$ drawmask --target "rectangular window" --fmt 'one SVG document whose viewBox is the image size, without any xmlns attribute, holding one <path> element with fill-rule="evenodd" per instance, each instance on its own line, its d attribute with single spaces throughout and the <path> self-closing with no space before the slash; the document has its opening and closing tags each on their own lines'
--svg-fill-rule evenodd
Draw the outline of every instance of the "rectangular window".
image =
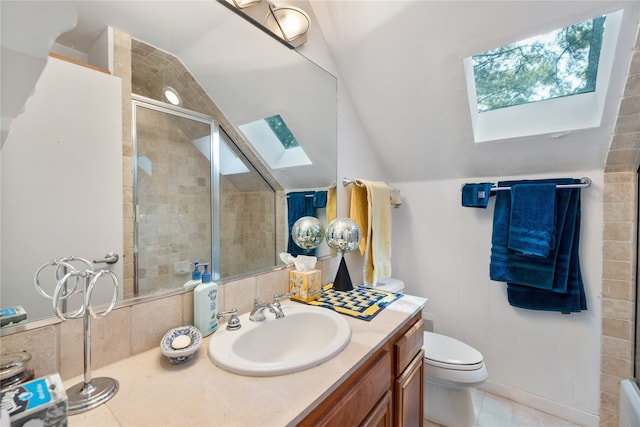
<svg viewBox="0 0 640 427">
<path fill-rule="evenodd" d="M 476 91 L 477 111 L 482 112 L 549 99 L 595 91 L 598 68 L 606 17 L 600 16 L 589 20 L 476 55 L 472 57 Z"/>
</svg>

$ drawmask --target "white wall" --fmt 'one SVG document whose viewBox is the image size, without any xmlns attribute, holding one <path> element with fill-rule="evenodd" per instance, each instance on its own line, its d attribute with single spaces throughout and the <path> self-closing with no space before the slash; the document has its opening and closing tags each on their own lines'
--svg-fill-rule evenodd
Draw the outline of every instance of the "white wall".
<svg viewBox="0 0 640 427">
<path fill-rule="evenodd" d="M 472 345 L 483 353 L 490 374 L 485 389 L 586 425 L 598 425 L 601 316 L 600 302 L 602 269 L 601 264 L 602 242 L 603 177 L 601 170 L 569 172 L 558 176 L 575 177 L 589 176 L 594 182 L 590 188 L 582 190 L 582 220 L 580 255 L 588 306 L 588 311 L 568 315 L 519 309 L 508 305 L 505 284 L 489 280 L 489 268 L 494 198 L 487 209 L 461 207 L 461 186 L 466 182 L 481 182 L 514 179 L 534 179 L 548 176 L 503 177 L 437 181 L 393 183 L 401 190 L 404 205 L 393 212 L 393 267 L 395 276 L 405 281 L 407 293 L 429 298 L 426 311 L 433 316 L 435 331 L 457 338 Z"/>
</svg>

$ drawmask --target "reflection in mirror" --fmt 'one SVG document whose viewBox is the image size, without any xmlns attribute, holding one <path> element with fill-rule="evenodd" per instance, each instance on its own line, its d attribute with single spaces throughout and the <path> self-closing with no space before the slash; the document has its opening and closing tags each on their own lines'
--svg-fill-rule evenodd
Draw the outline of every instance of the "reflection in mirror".
<svg viewBox="0 0 640 427">
<path fill-rule="evenodd" d="M 266 183 L 224 130 L 219 130 L 213 118 L 139 97 L 134 97 L 134 203 L 137 217 L 134 223 L 135 259 L 134 296 L 147 295 L 164 289 L 175 290 L 190 280 L 192 262 L 208 263 L 214 280 L 271 267 L 276 263 L 275 191 Z"/>
<path fill-rule="evenodd" d="M 277 193 L 268 183 L 233 141 L 222 126 L 220 132 L 220 276 L 226 278 L 250 272 L 262 271 L 278 263 L 279 259 L 277 255 L 284 247 L 284 230 L 277 222 Z M 232 156 L 234 160 L 225 159 Z"/>
<path fill-rule="evenodd" d="M 214 281 L 271 267 L 277 264 L 276 252 L 285 248 L 276 248 L 276 193 L 226 131 L 218 132 L 218 123 L 213 116 L 224 118 L 214 102 L 180 61 L 172 55 L 140 41 L 131 39 L 131 82 L 135 100 L 141 94 L 161 101 L 168 87 L 183 107 L 175 107 L 145 98 L 145 102 L 134 102 L 134 169 L 133 210 L 137 216 L 134 222 L 134 257 L 133 296 L 148 295 L 163 289 L 179 289 L 190 277 L 190 265 L 195 261 L 208 264 Z M 152 117 L 142 111 L 156 109 Z M 253 156 L 254 161 L 260 165 L 257 157 Z M 159 73 L 163 79 L 154 78 Z M 269 176 L 264 166 L 264 176 Z"/>
<path fill-rule="evenodd" d="M 53 316 L 52 303 L 37 293 L 33 282 L 35 273 L 41 265 L 53 259 L 74 256 L 97 261 L 110 252 L 123 253 L 122 177 L 123 173 L 121 133 L 122 108 L 119 81 L 110 76 L 55 59 L 49 59 L 23 114 L 14 120 L 2 150 L 1 167 L 2 220 L 1 247 L 1 297 L 3 307 L 23 306 L 30 321 Z M 51 280 L 42 284 L 51 296 L 56 282 L 51 274 Z M 110 267 L 121 278 L 123 265 L 120 261 Z"/>
<path fill-rule="evenodd" d="M 146 295 L 162 289 L 177 289 L 176 279 L 184 278 L 183 282 L 190 277 L 191 262 L 197 260 L 208 263 L 213 267 L 212 259 L 211 218 L 212 213 L 211 158 L 211 136 L 213 132 L 213 120 L 184 112 L 180 113 L 146 102 L 134 102 L 134 154 L 133 158 L 135 219 L 134 224 L 134 254 L 135 270 L 133 290 L 125 289 L 125 295 Z"/>
<path fill-rule="evenodd" d="M 108 251 L 122 254 L 120 261 L 112 267 L 126 290 L 125 299 L 180 287 L 189 277 L 184 274 L 184 263 L 196 260 L 218 264 L 221 279 L 272 268 L 280 261 L 276 254 L 287 249 L 286 193 L 325 190 L 336 182 L 336 79 L 291 49 L 287 49 L 216 2 L 160 1 L 156 2 L 82 1 L 72 2 L 78 13 L 77 28 L 60 36 L 51 51 L 72 58 L 76 63 L 50 58 L 22 115 L 15 119 L 2 152 L 2 208 L 1 289 L 3 306 L 24 305 L 31 321 L 53 316 L 50 303 L 37 295 L 33 286 L 33 274 L 44 261 L 70 255 L 94 259 L 102 258 Z M 144 230 L 136 230 L 145 218 L 139 215 L 135 223 L 134 213 L 150 216 L 151 206 L 134 209 L 134 171 L 142 181 L 161 171 L 160 160 L 133 150 L 133 94 L 167 102 L 161 91 L 169 86 L 177 92 L 181 107 L 212 118 L 220 149 L 219 175 L 198 172 L 194 182 L 206 192 L 220 181 L 212 199 L 196 203 L 179 202 L 171 225 L 187 243 L 188 250 L 171 256 L 168 260 L 142 268 L 134 262 L 134 245 L 138 256 L 149 259 L 161 248 L 146 249 L 152 239 Z M 282 118 L 312 161 L 311 165 L 270 169 L 239 128 L 242 124 L 276 115 Z M 207 135 L 206 129 L 193 134 L 180 125 L 164 132 L 177 134 L 190 142 L 184 144 L 201 163 L 210 163 L 192 141 Z M 210 223 L 182 221 L 182 210 L 197 210 L 208 204 Z M 162 152 L 174 170 L 183 154 Z M 327 209 L 316 209 L 321 221 L 326 225 Z M 108 73 L 77 65 L 77 62 L 107 69 Z M 250 170 L 250 174 L 233 172 L 242 163 Z M 145 282 L 140 274 L 142 270 L 157 275 Z M 232 249 L 231 241 L 251 242 Z M 222 161 L 223 155 L 232 158 L 233 167 Z M 178 179 L 165 177 L 164 188 Z M 202 235 L 207 235 L 205 244 L 194 243 Z M 163 188 L 154 197 L 169 197 Z M 319 255 L 329 253 L 327 248 L 319 247 Z M 30 21 L 25 17 L 19 25 L 28 26 Z M 210 213 L 220 209 L 217 217 Z"/>
</svg>

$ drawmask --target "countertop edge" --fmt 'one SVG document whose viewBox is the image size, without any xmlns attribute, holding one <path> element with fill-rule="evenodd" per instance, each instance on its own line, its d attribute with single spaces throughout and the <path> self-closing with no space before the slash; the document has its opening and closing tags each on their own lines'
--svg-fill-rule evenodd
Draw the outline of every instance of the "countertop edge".
<svg viewBox="0 0 640 427">
<path fill-rule="evenodd" d="M 343 352 L 331 360 L 308 370 L 278 377 L 245 377 L 229 373 L 215 366 L 210 360 L 207 353 L 210 337 L 205 338 L 195 360 L 182 366 L 170 365 L 157 347 L 98 369 L 93 373 L 93 377 L 108 376 L 120 381 L 120 390 L 112 400 L 88 412 L 68 417 L 70 427 L 82 426 L 139 425 L 140 420 L 151 422 L 167 410 L 166 406 L 184 406 L 184 410 L 193 414 L 189 419 L 171 421 L 173 425 L 198 426 L 212 420 L 198 411 L 217 413 L 216 425 L 254 425 L 260 418 L 269 420 L 269 425 L 294 425 L 310 413 L 360 367 L 392 336 L 398 332 L 406 322 L 425 306 L 427 299 L 404 294 L 400 299 L 387 306 L 378 316 L 369 322 L 346 316 L 352 328 L 352 340 Z M 250 403 L 259 410 L 248 412 L 233 406 L 237 401 L 239 405 Z M 65 381 L 66 388 L 83 381 L 83 377 L 79 376 Z M 311 392 L 306 388 L 310 382 L 317 385 Z M 149 412 L 147 417 L 140 413 L 142 408 Z M 142 393 L 150 389 L 153 397 Z"/>
</svg>

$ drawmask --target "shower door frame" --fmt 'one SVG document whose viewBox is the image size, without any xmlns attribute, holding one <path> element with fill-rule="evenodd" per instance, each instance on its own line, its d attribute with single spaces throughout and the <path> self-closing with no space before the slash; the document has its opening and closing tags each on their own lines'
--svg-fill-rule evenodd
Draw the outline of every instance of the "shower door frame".
<svg viewBox="0 0 640 427">
<path fill-rule="evenodd" d="M 210 125 L 210 189 L 211 211 L 210 217 L 211 225 L 211 259 L 209 263 L 212 280 L 220 280 L 220 178 L 220 145 L 219 124 L 217 120 L 210 116 L 132 93 L 132 171 L 133 175 L 134 241 L 134 295 L 139 297 L 138 280 L 138 224 L 139 214 L 138 191 L 138 161 L 137 108 L 139 107 Z"/>
</svg>

